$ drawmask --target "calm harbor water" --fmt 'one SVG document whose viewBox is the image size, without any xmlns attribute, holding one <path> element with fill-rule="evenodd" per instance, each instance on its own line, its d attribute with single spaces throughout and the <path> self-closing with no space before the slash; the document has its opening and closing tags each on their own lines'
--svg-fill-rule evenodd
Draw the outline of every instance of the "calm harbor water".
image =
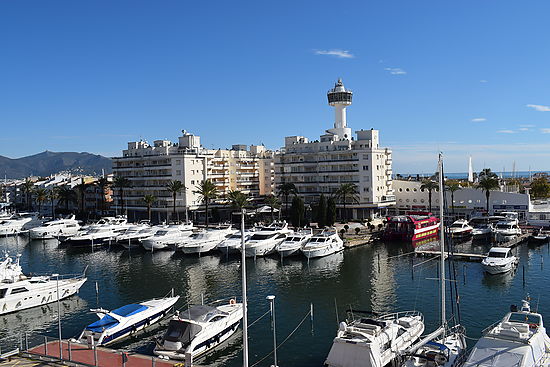
<svg viewBox="0 0 550 367">
<path fill-rule="evenodd" d="M 296 332 L 278 351 L 279 366 L 322 366 L 337 329 L 336 303 L 340 320 L 344 319 L 347 308 L 380 311 L 419 310 L 424 314 L 428 331 L 435 328 L 439 318 L 437 275 L 437 260 L 420 264 L 428 259 L 401 255 L 413 250 L 409 244 L 379 243 L 373 245 L 355 248 L 324 258 L 312 260 L 267 258 L 249 259 L 247 263 L 249 292 L 249 322 L 254 321 L 269 309 L 266 295 L 275 294 L 278 341 L 283 341 L 309 311 L 311 302 L 314 306 L 313 324 L 308 318 Z M 85 325 L 98 319 L 88 310 L 98 306 L 110 309 L 126 304 L 163 296 L 173 288 L 182 297 L 177 307 L 200 303 L 203 296 L 206 302 L 234 296 L 241 297 L 240 262 L 238 257 L 225 258 L 216 254 L 202 257 L 189 257 L 179 253 L 167 252 L 148 253 L 111 248 L 94 252 L 60 247 L 55 240 L 29 242 L 24 237 L 0 238 L 0 250 L 21 254 L 21 264 L 25 273 L 80 273 L 87 266 L 88 280 L 78 295 L 62 301 L 61 317 L 64 338 L 76 337 Z M 550 295 L 546 287 L 550 280 L 550 257 L 548 245 L 523 245 L 516 250 L 521 260 L 517 272 L 498 276 L 485 275 L 477 262 L 457 262 L 457 283 L 460 293 L 461 318 L 470 338 L 478 338 L 482 329 L 501 318 L 512 303 L 518 304 L 528 292 L 533 300 L 532 304 L 550 321 Z M 0 317 L 0 343 L 3 348 L 17 345 L 20 331 L 57 337 L 57 308 L 55 304 Z M 273 349 L 269 316 L 250 327 L 250 365 L 265 357 Z M 240 334 L 211 354 L 197 362 L 202 365 L 223 366 L 241 366 Z M 161 326 L 114 346 L 147 354 L 152 352 L 153 338 L 163 334 Z M 459 246 L 460 251 L 483 253 L 489 245 L 466 243 Z M 257 366 L 268 366 L 273 362 L 270 356 Z M 525 267 L 525 287 L 522 281 Z M 96 281 L 100 291 L 96 295 Z"/>
</svg>

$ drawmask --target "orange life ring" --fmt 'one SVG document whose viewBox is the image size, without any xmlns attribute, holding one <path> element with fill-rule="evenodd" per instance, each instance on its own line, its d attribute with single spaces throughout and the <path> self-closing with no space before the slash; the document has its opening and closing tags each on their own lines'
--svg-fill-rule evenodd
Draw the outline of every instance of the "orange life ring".
<svg viewBox="0 0 550 367">
<path fill-rule="evenodd" d="M 230 299 L 230 302 L 228 302 L 232 305 L 235 305 L 236 304 L 236 300 L 234 299 Z"/>
</svg>

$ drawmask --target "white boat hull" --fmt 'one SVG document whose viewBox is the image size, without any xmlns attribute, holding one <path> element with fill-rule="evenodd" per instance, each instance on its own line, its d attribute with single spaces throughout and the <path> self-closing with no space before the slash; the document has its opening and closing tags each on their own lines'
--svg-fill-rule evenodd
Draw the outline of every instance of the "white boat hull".
<svg viewBox="0 0 550 367">
<path fill-rule="evenodd" d="M 330 255 L 343 250 L 345 248 L 342 246 L 325 246 L 321 248 L 316 248 L 312 249 L 302 248 L 302 252 L 308 259 L 322 257 Z"/>
<path fill-rule="evenodd" d="M 483 270 L 490 274 L 499 274 L 508 272 L 514 268 L 515 266 L 515 262 L 510 262 L 500 265 L 482 264 Z"/>
<path fill-rule="evenodd" d="M 211 251 L 215 249 L 220 240 L 213 240 L 211 241 L 203 242 L 195 244 L 191 242 L 179 248 L 183 253 L 188 254 L 197 254 L 206 253 Z"/>
</svg>

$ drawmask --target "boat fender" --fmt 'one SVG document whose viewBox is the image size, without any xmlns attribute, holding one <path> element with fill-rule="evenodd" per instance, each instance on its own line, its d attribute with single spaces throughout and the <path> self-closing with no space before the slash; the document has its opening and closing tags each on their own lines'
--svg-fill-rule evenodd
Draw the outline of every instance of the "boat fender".
<svg viewBox="0 0 550 367">
<path fill-rule="evenodd" d="M 229 305 L 235 305 L 236 304 L 236 300 L 233 298 L 231 298 L 229 303 L 231 304 Z"/>
<path fill-rule="evenodd" d="M 345 331 L 345 330 L 347 326 L 346 322 L 340 322 L 339 327 L 339 331 Z"/>
<path fill-rule="evenodd" d="M 529 326 L 530 329 L 537 329 L 538 327 L 538 325 L 534 323 L 530 323 Z"/>
</svg>

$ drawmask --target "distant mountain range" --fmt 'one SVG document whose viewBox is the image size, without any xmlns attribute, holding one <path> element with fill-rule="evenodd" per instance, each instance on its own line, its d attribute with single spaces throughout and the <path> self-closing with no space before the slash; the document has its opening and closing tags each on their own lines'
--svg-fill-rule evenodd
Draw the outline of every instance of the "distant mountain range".
<svg viewBox="0 0 550 367">
<path fill-rule="evenodd" d="M 83 174 L 98 175 L 102 173 L 102 169 L 107 173 L 112 172 L 112 163 L 111 159 L 103 156 L 89 153 L 65 152 L 54 152 L 46 151 L 41 153 L 16 159 L 0 156 L 0 178 L 6 177 L 9 178 L 22 178 L 30 176 L 46 176 L 65 171 Z"/>
</svg>

